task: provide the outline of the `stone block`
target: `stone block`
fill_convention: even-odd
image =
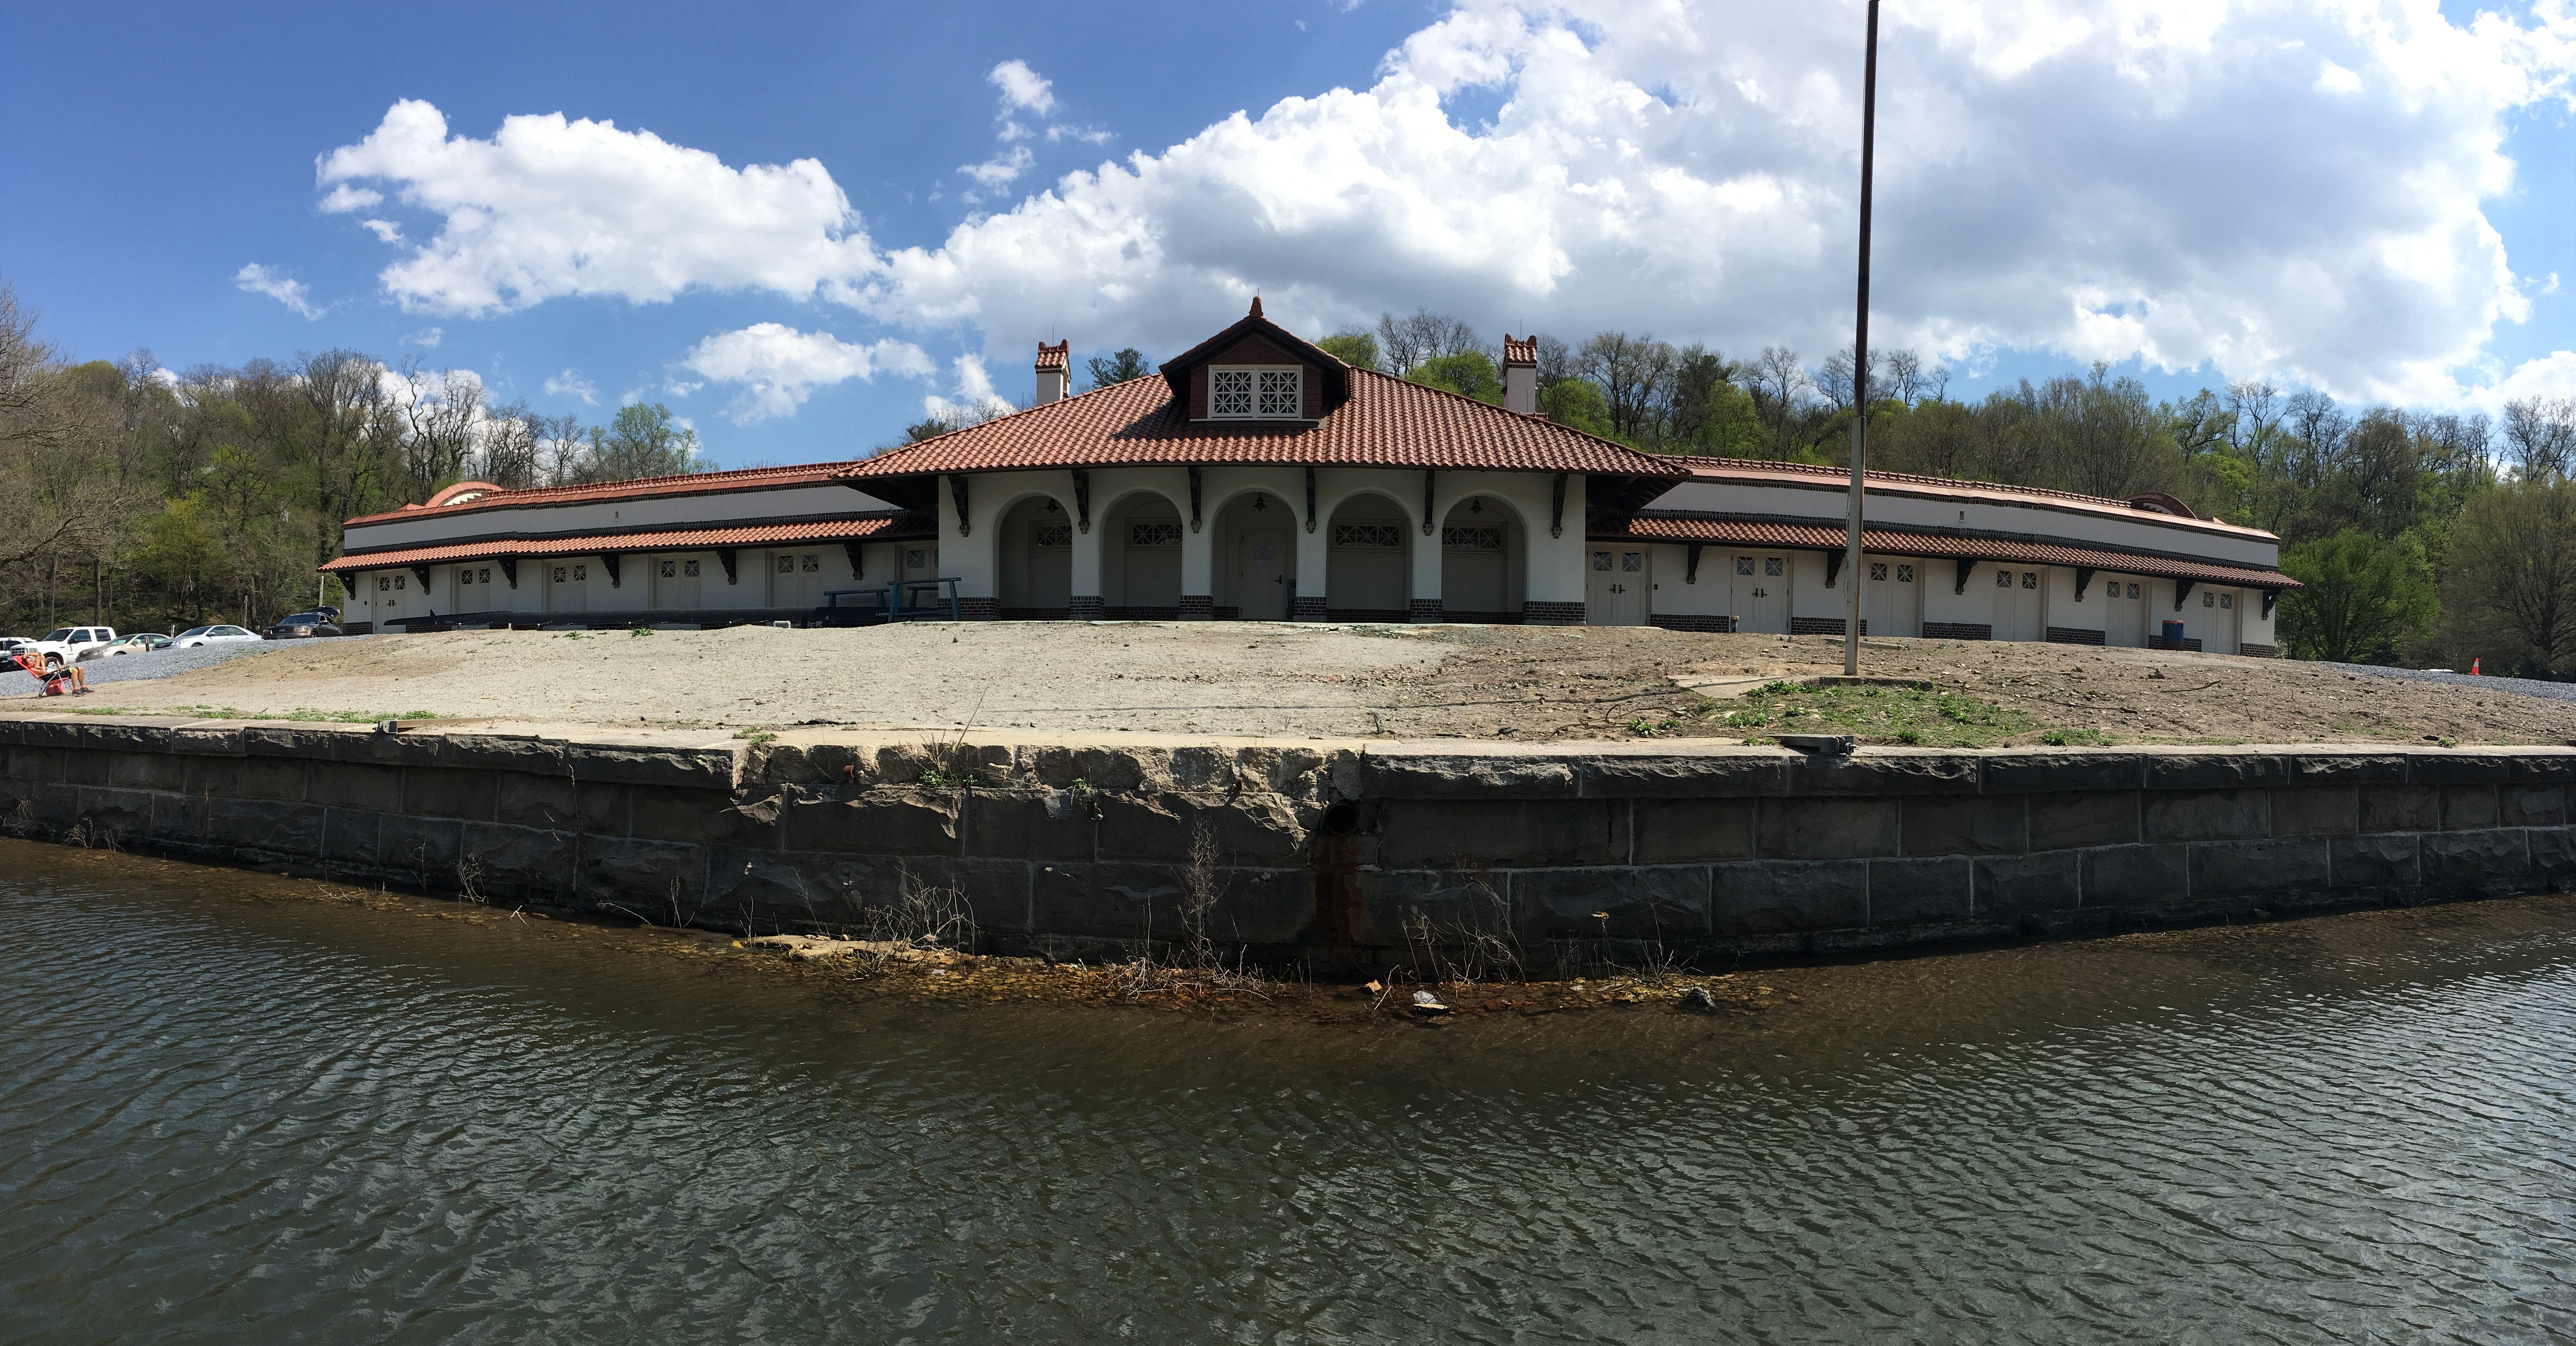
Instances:
[[[1990,795],[1912,796],[1901,801],[1901,833],[1903,854],[1910,856],[1982,855],[2019,853],[2028,848],[2030,798],[2022,794]]]
[[[440,734],[438,765],[450,769],[516,771],[544,775],[565,774],[567,745],[529,735]]]
[[[1030,770],[1043,785],[1070,789],[1079,781],[1090,791],[1124,793],[1146,788],[1148,771],[1136,753],[1109,747],[1047,745],[1030,750]],[[1191,785],[1175,787],[1226,791],[1232,787],[1234,774],[1231,754],[1218,749],[1201,748],[1177,750],[1172,756],[1189,755]]]
[[[2533,876],[2528,832],[2524,829],[2496,828],[2423,834],[2421,838],[2421,875],[2425,889],[2456,896],[2495,896],[2527,891],[2539,886]]]
[[[1573,868],[1514,871],[1509,877],[1512,912],[1523,941],[1601,939],[1664,941],[1705,939],[1710,933],[1710,867],[1697,865]]]
[[[2136,843],[2141,837],[2142,791],[2125,791],[2036,795],[2030,797],[2029,848],[2035,851]]]
[[[407,768],[404,773],[403,812],[414,816],[456,818],[491,822],[496,816],[498,781],[494,772],[437,768]]]
[[[2308,752],[2289,756],[2293,785],[2302,787],[2317,786],[2401,786],[2408,783],[2408,762],[2405,754],[2385,753],[2338,753]]]
[[[738,804],[732,793],[658,786],[631,786],[631,824],[628,833],[636,838],[743,847],[775,847],[778,837],[777,819],[782,805],[775,795]]]
[[[1552,799],[1528,800],[1427,800],[1407,798],[1388,801],[1382,806],[1379,833],[1379,864],[1394,868],[1495,866],[1502,867],[1619,864],[1629,860],[1628,807],[1624,801]]]
[[[629,825],[628,786],[506,771],[495,776],[495,819],[503,823],[522,826],[572,830],[611,835],[625,835]]]
[[[147,721],[94,721],[81,727],[79,745],[92,750],[160,755],[168,753],[170,729],[187,721],[172,720]]]
[[[1755,854],[1754,821],[1760,805],[1749,799],[1711,798],[1680,798],[1676,799],[1640,799],[1632,805],[1635,861],[1643,865],[1698,861],[1750,859]]]
[[[2449,831],[2482,829],[2495,827],[2499,822],[2498,789],[2488,785],[2447,785],[2440,788],[2442,812],[2442,828]]]
[[[1681,798],[1734,798],[1780,794],[1784,787],[1791,759],[1772,749],[1744,749],[1649,755],[1579,754],[1570,759],[1584,797],[1652,799]]]
[[[185,757],[183,783],[184,793],[203,797],[228,797],[236,794],[241,770],[245,759],[235,756],[206,755]]]
[[[2085,907],[2155,904],[2185,899],[2190,893],[2190,847],[2178,844],[2143,844],[2099,847],[2082,852],[2080,879]]]
[[[2576,783],[2576,749],[2531,747],[2522,749],[2512,762],[2509,780],[2515,784],[2536,785],[2560,785]]]
[[[36,826],[49,831],[60,832],[75,826],[80,818],[79,787],[59,782],[37,782],[26,815]]]
[[[158,840],[176,843],[198,843],[204,839],[209,801],[186,796],[156,793],[152,798],[152,808],[147,826],[149,835]]]
[[[2191,790],[2148,793],[2144,798],[2144,837],[2151,842],[2191,841],[2256,838],[2268,835],[2271,824],[2269,791],[2258,789],[2235,790]]]
[[[2532,877],[2537,888],[2549,891],[2576,891],[2576,827],[2559,826],[2529,829],[2526,833]]]
[[[345,866],[370,870],[382,867],[385,851],[381,837],[383,824],[388,815],[369,810],[331,807],[325,812],[323,860],[327,866]],[[202,812],[206,801],[186,801],[192,809]],[[160,813],[156,810],[156,827],[160,822]],[[193,827],[189,835],[197,835]]]
[[[1901,806],[1896,799],[1834,799],[1796,798],[1762,801],[1756,826],[1757,852],[1764,857],[1800,860],[1893,856],[1901,855]]]
[[[2303,785],[2271,790],[2272,835],[2285,837],[2300,836],[2352,835],[2359,830],[2360,808],[2360,786]]]
[[[402,773],[395,768],[335,761],[315,761],[307,764],[306,789],[310,801],[341,809],[365,809],[387,813],[402,811]]]
[[[1983,757],[1979,788],[1986,794],[2058,794],[2137,790],[2145,785],[2149,754],[2134,751],[1998,750]]]
[[[120,787],[177,792],[184,786],[184,760],[163,752],[121,751],[109,755],[109,783]]]
[[[729,791],[736,786],[738,768],[743,759],[744,747],[656,747],[576,743],[564,745],[564,768],[574,779],[634,785],[656,785]]]
[[[1311,877],[1305,870],[1244,867],[1222,871],[1218,899],[1207,920],[1207,935],[1220,946],[1250,944],[1289,944],[1301,941],[1313,921]]]
[[[252,757],[244,758],[238,765],[233,794],[244,798],[283,801],[302,801],[306,796],[307,763],[303,758]]]
[[[1406,923],[1418,914],[1440,931],[1490,934],[1510,938],[1517,929],[1509,896],[1509,873],[1440,869],[1366,871],[1363,876],[1361,940],[1391,945],[1404,943]]]
[[[436,768],[440,763],[441,737],[434,733],[384,734],[371,731],[333,735],[319,741],[331,760],[384,766]]]
[[[8,749],[8,770],[11,779],[29,781],[60,781],[64,778],[68,753],[64,748],[52,746],[18,746]]]
[[[611,902],[642,910],[646,904],[667,907],[676,892],[683,902],[699,899],[705,888],[707,857],[705,848],[683,843],[638,840],[627,838],[585,836],[579,839],[577,901],[595,907]]]
[[[1562,759],[1549,755],[1494,756],[1412,753],[1388,754],[1368,753],[1359,762],[1359,793],[1364,797],[1394,800],[1509,800],[1572,799],[1579,794],[1579,783],[1573,769]]]
[[[2192,846],[2191,900],[2206,901],[2324,891],[2332,885],[2328,842],[2321,838],[2276,839],[2201,842]]]
[[[121,845],[151,836],[154,797],[150,792],[109,787],[76,787],[77,811],[94,833],[103,832],[109,840]]]
[[[1962,920],[1971,917],[1972,860],[1963,857],[1928,859],[1879,859],[1868,862],[1867,876],[1869,920],[1880,925]]]
[[[1941,752],[1871,749],[1846,757],[1796,753],[1784,760],[1784,791],[1793,796],[1871,796],[1968,793],[1977,790],[1980,762],[1974,755]]]
[[[240,727],[218,726],[174,728],[168,737],[168,750],[176,754],[238,757],[244,755],[244,732]]]
[[[455,867],[461,855],[462,822],[397,815],[381,815],[376,854],[370,866],[406,884],[436,889],[453,887]]]
[[[335,757],[335,740],[357,731],[319,725],[298,724],[264,725],[244,725],[241,734],[242,749],[245,755],[305,759],[329,759]]]
[[[965,803],[966,846],[972,855],[1083,864],[1097,858],[1096,837],[1098,796],[1091,792],[1062,789],[1036,793],[1024,792],[976,791]]]
[[[69,716],[49,717],[11,717],[9,722],[17,729],[19,743],[29,746],[69,749],[81,747],[84,731],[89,727],[83,719]]]
[[[1223,864],[1284,865],[1300,863],[1306,834],[1286,801],[1270,796],[1095,795],[1099,859],[1178,863],[1186,859],[1202,827],[1210,833]],[[1406,809],[1443,806],[1407,803]],[[1491,810],[1491,805],[1467,805],[1469,809]]]
[[[880,788],[848,800],[791,802],[782,806],[783,849],[888,855],[954,854],[958,847],[960,792],[902,791]]]
[[[319,805],[271,800],[215,799],[207,803],[204,839],[211,844],[282,855],[319,857],[324,853],[325,809]]]
[[[2149,755],[2146,787],[2153,791],[2206,791],[2235,790],[2291,784],[2288,760],[2279,754],[2236,749],[2166,750]]]
[[[970,919],[980,931],[1008,934],[1026,933],[1031,927],[1033,865],[1026,861],[930,856],[907,859],[882,868],[875,882],[869,885],[868,907],[899,908],[914,891],[929,890],[961,900]]]
[[[2328,856],[2330,886],[2337,890],[2380,892],[2413,890],[2419,883],[2419,837],[2413,833],[2387,833],[2337,837],[2330,840]]]
[[[895,862],[857,856],[719,848],[710,848],[708,860],[708,889],[702,902],[693,903],[684,897],[681,907],[647,914],[664,924],[693,924],[722,912],[800,912],[806,921],[842,925],[859,932],[866,929],[865,908],[871,897],[885,902],[901,895]]]
[[[462,891],[466,870],[473,869],[477,891],[488,897],[507,896],[542,899],[569,906],[578,881],[578,840],[570,835],[545,829],[469,821],[459,831],[459,862],[452,883]]]
[[[1866,925],[1868,917],[1868,862],[1855,860],[1795,862],[1749,862],[1712,865],[1712,926],[1718,936],[1808,932]]]
[[[1030,924],[1033,930],[1053,935],[1123,941],[1143,939],[1148,905],[1166,905],[1176,900],[1180,890],[1168,874],[1122,877],[1120,886],[1100,887],[1096,864],[1030,864]]]
[[[2565,802],[2566,787],[2555,785],[2539,785],[2515,783],[2500,787],[2498,799],[2498,823],[2503,826],[2526,827],[2557,826],[2567,821]]]
[[[2082,904],[2082,861],[2089,851],[2065,850],[2009,856],[1978,857],[1974,862],[1974,916],[2020,916],[2035,912],[2076,908]]]
[[[75,748],[66,752],[64,778],[67,783],[80,786],[108,786],[111,782],[111,753]]]
[[[2358,830],[2364,833],[2437,830],[2440,825],[2441,807],[2438,787],[2422,785],[2364,787],[2361,792]]]
[[[2408,779],[2410,784],[2453,785],[2499,784],[2512,776],[2512,757],[2497,752],[2463,748],[2410,753]]]

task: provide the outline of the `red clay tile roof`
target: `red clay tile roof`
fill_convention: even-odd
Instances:
[[[898,513],[811,522],[524,539],[499,538],[465,543],[385,550],[345,555],[319,567],[324,572],[349,572],[492,558],[686,550],[771,545],[782,543],[900,540],[936,537],[936,522],[922,514]]]
[[[1041,371],[1050,370],[1069,371],[1069,339],[1050,346],[1043,342],[1038,343],[1034,369]]]
[[[2050,489],[1868,470],[1864,475],[1871,491],[1888,489],[1895,493],[2000,499],[2020,498],[2190,529],[2277,540],[2276,534],[2221,520],[2177,515],[2126,501]],[[1787,462],[1678,455],[1658,455],[1662,460],[1683,469],[1693,477],[1759,485],[1767,478],[1776,483],[1848,488],[1849,468]],[[2172,500],[2156,493],[2139,499]]]
[[[417,519],[428,513],[455,515],[492,509],[826,484],[852,465],[844,460],[826,463],[664,476],[578,486],[492,491],[456,505],[408,505],[399,510],[348,519],[343,527],[394,520]]]
[[[1505,332],[1503,343],[1504,356],[1502,362],[1505,367],[1520,366],[1536,366],[1536,334],[1516,340]]]
[[[1020,412],[883,453],[842,471],[840,479],[854,483],[876,479],[1013,469],[1142,465],[1311,465],[1418,469],[1596,473],[1679,480],[1684,471],[1666,460],[1562,426],[1376,372],[1353,369],[1350,401],[1315,424],[1236,424],[1185,421],[1170,385],[1160,375],[1142,377]]]
[[[1863,541],[1865,552],[1900,556],[1985,560],[2085,568],[2254,588],[2293,589],[2304,586],[2277,571],[2103,549],[1986,536],[1864,528]],[[1603,520],[1589,535],[1597,538],[1842,552],[1846,544],[1846,530],[1840,525],[1794,523],[1697,513],[1654,511]]]

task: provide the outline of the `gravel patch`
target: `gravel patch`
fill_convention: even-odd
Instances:
[[[161,650],[93,660],[78,665],[93,688],[113,683],[159,679],[227,663],[240,658],[271,653],[295,645],[342,645],[374,638],[366,635],[327,641],[236,643]],[[0,696],[34,696],[41,686],[34,677],[12,667],[0,675]]]
[[[2325,662],[2320,661],[2318,667],[2410,681],[2451,683],[2491,691],[2505,691],[2555,700],[2576,702],[2576,684],[2486,675],[2475,676],[2447,671],[2410,669]]]

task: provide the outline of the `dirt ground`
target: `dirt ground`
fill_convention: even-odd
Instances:
[[[159,680],[115,683],[82,700],[78,710],[349,718],[416,714],[610,725],[757,730],[816,724],[888,729],[978,727],[1092,733],[1127,731],[1299,737],[1634,739],[1645,733],[1742,739],[1748,731],[1726,724],[1726,687],[1715,702],[1680,685],[1841,673],[1840,639],[1670,632],[1652,628],[1316,626],[1222,623],[929,623],[862,629],[624,633],[462,632],[300,644]],[[2201,654],[2008,643],[1872,638],[1862,646],[1864,675],[1921,680],[2026,716],[2031,727],[2002,741],[2033,742],[2072,730],[2112,742],[2366,742],[2563,743],[2576,741],[2576,703],[2365,675],[2310,664]]]

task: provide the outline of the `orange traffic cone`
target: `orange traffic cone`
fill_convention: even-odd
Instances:
[[[2470,671],[2470,676],[2481,676],[2480,666],[2481,660],[2473,656],[2472,667]]]

